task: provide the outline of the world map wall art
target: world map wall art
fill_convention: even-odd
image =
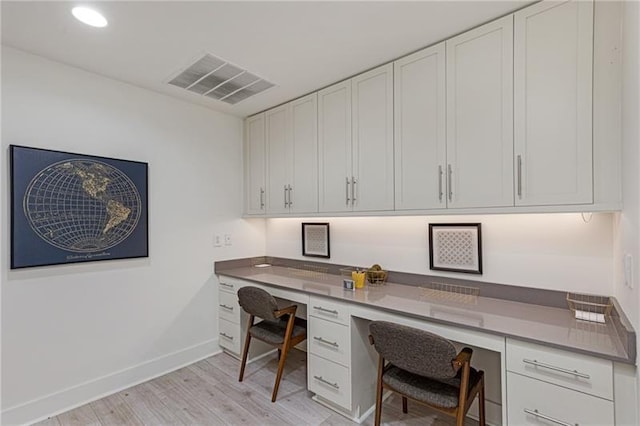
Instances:
[[[146,163],[10,145],[11,179],[11,269],[102,260],[148,257],[148,194],[147,189],[148,167]]]

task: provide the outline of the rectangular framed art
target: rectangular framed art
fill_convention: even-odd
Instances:
[[[330,256],[329,223],[302,223],[302,256],[329,258]]]
[[[148,193],[147,189],[148,169],[147,163],[42,149],[10,145],[11,236],[11,269],[102,260],[148,257]]]
[[[429,258],[431,270],[437,270],[468,273],[475,274],[482,274],[481,223],[459,223],[457,224],[429,224]]]

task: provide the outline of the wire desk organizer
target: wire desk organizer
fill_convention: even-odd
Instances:
[[[329,267],[305,264],[300,267],[295,268],[291,267],[287,268],[290,273],[295,276],[308,278],[321,279],[321,280],[326,279],[329,272]]]
[[[566,299],[570,310],[574,313],[576,319],[579,320],[601,323],[606,323],[606,318],[610,315],[613,304],[610,297],[597,295],[574,293],[567,293]]]
[[[423,297],[448,301],[465,304],[477,304],[479,293],[479,288],[436,282],[432,282],[421,285]]]

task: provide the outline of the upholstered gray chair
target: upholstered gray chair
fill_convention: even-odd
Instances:
[[[276,401],[279,386],[289,349],[306,339],[306,321],[295,317],[297,306],[293,305],[283,308],[279,308],[275,298],[266,291],[257,287],[248,286],[238,289],[238,295],[239,303],[243,310],[249,314],[246,337],[242,357],[239,381],[242,382],[251,338],[255,338],[278,348],[279,361],[277,374],[272,395],[272,402]],[[263,321],[254,324],[255,318],[261,318]]]
[[[369,338],[379,356],[375,422],[376,426],[380,425],[383,387],[402,395],[403,412],[407,414],[407,398],[425,404],[438,411],[456,418],[456,425],[462,426],[467,412],[477,394],[479,399],[479,424],[485,426],[484,385],[484,373],[470,367],[472,352],[471,348],[464,348],[458,354],[451,342],[437,335],[418,329],[383,321],[372,321],[369,326]]]

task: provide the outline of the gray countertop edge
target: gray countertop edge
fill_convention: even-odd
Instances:
[[[481,297],[499,299],[528,304],[567,309],[566,296],[567,292],[552,290],[538,289],[435,276],[389,271],[389,280],[397,284],[416,286],[426,282],[443,282],[449,284],[471,286],[480,288]],[[428,318],[428,321],[530,342],[614,361],[635,365],[636,359],[636,337],[634,329],[615,298],[611,297],[613,304],[611,316],[616,333],[616,337],[627,354],[626,358],[553,343],[523,336],[481,328],[436,318]],[[265,285],[263,281],[232,273],[234,269],[257,265],[263,263],[297,269],[318,268],[324,273],[339,275],[339,269],[352,266],[265,256],[220,261],[214,263],[214,273],[224,275]],[[420,315],[388,308],[377,306],[374,308],[418,319],[426,319]],[[267,285],[297,291],[287,286],[271,283]],[[371,308],[369,304],[354,300],[348,302]],[[497,295],[502,297],[496,297],[495,290],[503,290]],[[326,297],[334,298],[329,295],[322,295]]]

